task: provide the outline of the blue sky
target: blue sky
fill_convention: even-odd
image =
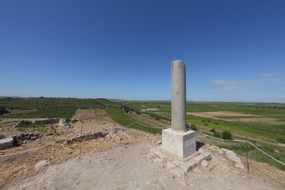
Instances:
[[[131,0],[76,0],[33,0],[0,0],[0,96],[38,96],[85,97],[94,98],[99,97],[142,100],[169,100],[171,96],[170,75],[170,62],[175,59],[181,59],[186,62],[187,70],[187,100],[225,101],[285,102],[285,0],[175,0],[171,1],[163,0],[145,0],[141,1]]]

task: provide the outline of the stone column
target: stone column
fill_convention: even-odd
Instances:
[[[172,94],[171,111],[172,117],[171,124],[171,128],[172,130],[181,131],[185,132],[186,130],[186,81],[185,64],[180,60],[176,60],[172,62]]]
[[[172,115],[171,128],[162,130],[162,148],[169,152],[174,154],[179,157],[183,159],[192,154],[196,152],[196,139],[195,135],[196,135],[195,131],[190,130],[186,132],[186,81],[185,64],[180,60],[176,60],[172,62],[172,98],[171,109]]]

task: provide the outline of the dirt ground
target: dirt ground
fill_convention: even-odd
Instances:
[[[284,189],[285,186],[282,186],[282,181],[278,182],[274,181],[266,176],[253,172],[248,175],[245,171],[234,168],[231,162],[213,150],[209,149],[212,152],[213,160],[208,168],[198,167],[188,175],[183,177],[178,177],[170,172],[166,169],[146,160],[146,155],[151,147],[156,146],[150,142],[153,137],[142,136],[139,141],[126,145],[114,147],[110,149],[87,154],[79,158],[72,159],[67,161],[50,167],[45,171],[29,179],[12,184],[4,189],[29,189],[33,190],[40,189],[187,189],[191,188],[199,190],[210,189],[214,190],[233,189],[238,189],[242,190],[251,189],[267,190],[272,189]]]
[[[277,119],[273,118],[266,118],[259,115],[250,114],[246,114],[237,112],[225,111],[218,111],[216,112],[193,112],[189,113],[188,111],[187,115],[191,115],[201,117],[214,119],[218,119],[228,121],[233,121],[250,122],[256,122],[275,123],[280,123]]]
[[[199,166],[193,171],[185,176],[178,176],[169,172],[170,171],[146,159],[147,155],[152,148],[159,146],[156,142],[161,139],[161,135],[153,135],[136,130],[124,128],[114,122],[102,113],[98,116],[97,112],[88,114],[88,119],[76,123],[69,129],[57,136],[42,138],[15,148],[0,151],[0,189],[29,189],[33,190],[42,189],[187,189],[191,188],[196,189],[211,189],[215,190],[242,189],[259,189],[264,190],[285,188],[285,172],[281,171],[266,164],[256,162],[251,160],[250,163],[252,169],[249,174],[244,170],[235,168],[232,162],[218,153],[216,147],[208,145],[203,147],[212,153],[212,159],[208,167]],[[100,131],[105,129],[121,129],[116,133],[110,133],[106,137],[81,143],[76,143],[72,145],[66,145],[64,140],[85,131]],[[83,112],[78,111],[75,118],[85,117]],[[48,163],[38,168],[38,163],[44,160]]]
[[[94,117],[87,120],[83,120],[72,125],[71,129],[63,129],[63,126],[56,127],[59,134],[43,137],[34,141],[29,142],[20,146],[2,150],[0,150],[0,189],[6,185],[14,181],[20,181],[35,175],[42,171],[36,169],[35,166],[39,161],[44,160],[48,161],[48,166],[60,163],[70,159],[76,158],[88,153],[105,149],[115,146],[118,146],[130,143],[132,140],[126,136],[110,134],[103,139],[98,139],[70,145],[66,145],[65,141],[76,135],[89,131],[101,131],[104,129],[113,129],[118,127],[116,123],[113,123],[108,117],[102,116],[95,119]],[[18,131],[9,123],[7,126],[1,126],[1,133],[7,136],[22,133]]]

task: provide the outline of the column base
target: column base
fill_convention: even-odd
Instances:
[[[174,154],[183,159],[184,158],[196,152],[196,132],[192,130],[185,132],[175,131],[170,128],[162,131],[162,148]]]

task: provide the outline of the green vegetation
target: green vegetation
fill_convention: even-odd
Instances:
[[[227,131],[223,131],[222,134],[222,138],[224,139],[231,140],[232,138],[232,134],[231,133]]]
[[[6,107],[0,107],[0,115],[3,115],[9,113],[5,108]]]
[[[285,140],[285,104],[259,103],[233,103],[211,102],[187,102],[187,112],[201,112],[224,111],[231,111],[250,114],[258,114],[260,117],[273,118],[279,121],[275,123],[257,122],[226,121],[219,119],[212,119],[200,117],[189,115],[187,117],[187,122],[202,128],[206,130],[216,129],[215,135],[220,138],[222,137],[222,131],[228,131],[235,135],[246,137],[247,136],[255,138],[258,138],[270,141],[283,143]],[[124,101],[123,103],[128,105],[136,110],[140,110],[142,114],[151,115],[152,118],[162,118],[158,120],[170,121],[170,117],[171,106],[170,102],[162,101],[150,101],[146,102],[142,101]],[[155,111],[143,111],[151,108],[155,108]],[[236,116],[228,116],[232,118]],[[226,118],[226,116],[222,118]]]
[[[283,124],[273,124],[253,122],[232,122],[220,120],[205,118],[190,115],[186,118],[188,122],[199,126],[205,129],[215,129],[219,131],[229,131],[237,135],[247,137],[245,136],[256,137],[272,141],[277,141],[283,138],[284,138],[285,132],[285,125]]]
[[[52,125],[29,125],[31,126],[22,127],[18,127],[17,130],[21,132],[39,132],[45,134],[51,133],[53,134],[57,134],[56,126]]]
[[[106,110],[108,114],[112,119],[113,120],[122,125],[125,127],[137,129],[142,130],[146,132],[157,134],[155,133],[161,133],[161,131],[162,129],[158,127],[152,126],[149,125],[133,119],[128,116],[128,114],[121,110],[117,108],[110,108]]]
[[[0,98],[0,106],[8,109],[10,113],[3,114],[3,117],[8,118],[48,118],[69,118],[73,116],[78,108],[84,109],[87,108],[91,108],[97,110],[106,110],[107,113],[113,120],[126,127],[133,128],[141,130],[152,133],[161,133],[161,128],[149,125],[142,122],[129,117],[126,112],[134,111],[139,112],[122,104],[117,102],[113,102],[106,99],[88,99],[66,98],[43,98],[45,97],[37,98],[12,98],[8,97],[6,98]],[[25,131],[33,131],[46,132],[51,129],[46,127],[36,126],[31,126],[19,129]],[[159,118],[161,116],[156,116]]]
[[[213,133],[211,134],[212,133],[207,133],[207,134],[217,138],[219,138],[227,140],[232,140],[233,138],[231,132],[227,131],[220,132],[215,130],[216,129],[212,129],[209,131]]]
[[[262,103],[224,103],[208,102],[198,103],[192,102],[188,102],[187,107],[187,112],[202,112],[223,111],[231,111],[244,113],[251,114],[255,114],[262,115],[267,117],[285,119],[285,104]]]
[[[278,168],[285,171],[285,166],[284,166],[265,155],[252,146],[248,144],[241,142],[237,142],[229,140],[225,140],[216,138],[211,138],[203,136],[198,136],[198,140],[203,142],[206,143],[215,145],[219,147],[224,148],[231,150],[240,155],[244,157],[243,163],[246,164],[246,160],[245,159],[248,153],[249,158],[260,162],[264,162],[270,165]],[[284,163],[285,161],[285,147],[275,146],[275,145],[252,141],[251,139],[250,143],[251,142],[264,151],[270,155]]]
[[[10,113],[4,115],[4,117],[15,118],[33,118],[31,117],[38,118],[44,117],[57,118],[69,118],[74,115],[75,111],[79,108],[99,108],[103,109],[107,107],[112,104],[109,100],[103,99],[88,99],[66,98],[13,98],[7,97],[9,98],[0,98],[0,106],[6,108]]]
[[[280,169],[285,170],[285,166],[282,165],[268,157],[253,147],[247,144],[243,143],[226,143],[228,144],[223,144],[219,145],[220,147],[232,150],[237,153],[245,157],[246,157],[248,153],[249,158],[260,162],[264,162],[268,164],[276,167]],[[284,148],[276,147],[271,145],[261,144],[259,143],[258,147],[275,158],[283,162],[285,162],[285,150]]]
[[[285,136],[281,137],[282,136],[276,138],[276,140],[280,143],[285,143]]]
[[[221,133],[215,130],[216,129],[211,129],[210,132],[212,132],[214,137],[218,138],[222,138],[222,137]],[[210,133],[210,135],[211,135],[211,134]]]
[[[192,125],[194,124],[190,125],[190,129],[196,131],[197,131],[197,129],[196,125]]]
[[[104,99],[87,99],[65,98],[45,98],[0,98],[0,107],[5,107],[6,110],[10,112],[3,115],[2,117],[15,118],[45,117],[58,118],[70,118],[75,113],[76,109],[81,108],[106,109],[108,114],[111,115],[111,109],[121,110],[121,106],[137,113],[150,116],[152,119],[160,121],[169,122],[170,120],[170,113],[171,107],[170,102],[162,101],[150,101],[146,102],[142,101],[111,101]],[[188,102],[187,107],[187,112],[230,111],[237,111],[243,113],[258,114],[261,116],[275,118],[279,120],[280,122],[276,124],[272,124],[263,122],[245,122],[217,120],[188,115],[187,118],[187,122],[191,124],[208,130],[212,129],[216,129],[216,135],[222,137],[222,131],[229,131],[234,135],[255,137],[271,141],[285,142],[285,122],[281,123],[285,120],[285,104],[245,103],[222,103],[200,102]],[[139,124],[135,124],[132,128],[146,128]],[[124,122],[117,118],[115,120],[124,125]],[[125,114],[120,113],[123,118]],[[128,118],[130,121],[135,119]]]
[[[223,116],[219,119],[212,119],[194,116],[192,115],[187,115],[187,122],[191,129],[200,131],[200,130],[208,135],[218,138],[217,140],[211,139],[210,138],[202,139],[203,142],[212,144],[232,150],[244,156],[248,153],[250,159],[253,159],[261,162],[265,162],[280,169],[285,170],[285,167],[279,164],[252,147],[244,144],[230,141],[233,138],[243,138],[248,137],[253,139],[260,140],[256,144],[258,147],[282,162],[285,162],[285,148],[266,143],[267,142],[274,142],[285,143],[285,104],[257,103],[233,103],[211,102],[188,102],[187,107],[187,112],[207,112],[226,111],[230,111],[257,115],[260,117],[276,119],[277,123],[259,122],[226,121],[221,119],[229,119],[240,118],[242,117],[230,116]],[[124,101],[124,103],[133,108],[141,111],[141,114],[156,115],[163,117],[165,121],[170,121],[171,115],[171,106],[170,102],[162,101],[150,101],[146,102],[142,101]],[[246,118],[257,116],[244,116]],[[156,110],[154,111],[148,111],[150,110]]]
[[[225,111],[231,111],[244,113],[251,114],[256,114],[264,116],[271,118],[277,118],[282,121],[285,121],[285,104],[265,103],[250,103],[224,102],[187,102],[187,112],[202,112]],[[171,106],[170,102],[166,101],[121,101],[124,103],[137,110],[152,108],[156,108],[159,110],[154,112],[160,115],[169,115],[171,110]]]
[[[163,116],[160,115],[155,113],[149,112],[143,112],[143,114],[148,115],[153,119],[156,120],[160,120],[171,121],[171,119],[167,117]]]

